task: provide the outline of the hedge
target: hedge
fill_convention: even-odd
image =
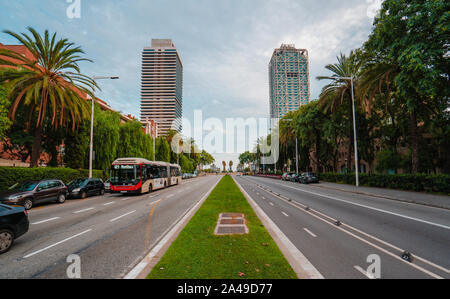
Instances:
[[[398,175],[378,174],[360,174],[359,179],[362,186],[386,188],[404,190],[408,191],[427,192],[441,193],[450,195],[450,175],[405,174]],[[340,174],[336,173],[325,173],[321,175],[321,179],[328,182],[351,184],[355,185],[355,174],[353,173]]]
[[[73,180],[80,178],[85,178],[89,176],[89,170],[78,170],[67,168],[49,168],[45,167],[35,168],[6,167],[0,167],[0,191],[6,190],[10,187],[18,182],[29,180],[57,179],[61,180],[66,184]],[[95,170],[93,172],[93,177],[104,178],[104,174],[103,171]]]

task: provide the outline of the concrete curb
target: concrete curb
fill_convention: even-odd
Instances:
[[[311,279],[325,279],[319,272],[277,226],[257,204],[241,186],[233,176],[233,179],[250,204],[261,221],[278,246],[285,257],[297,275],[298,278],[302,279],[306,278]]]
[[[163,234],[163,236],[146,256],[122,279],[145,279],[152,270],[153,268],[160,260],[171,245],[176,239],[180,233],[195,214],[201,206],[218,184],[221,181],[222,177],[221,177],[204,196],[181,216],[175,223],[172,227],[170,227],[168,232]]]

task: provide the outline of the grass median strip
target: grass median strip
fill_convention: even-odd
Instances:
[[[230,176],[225,176],[217,186],[171,246],[159,262],[148,276],[149,279],[278,279],[296,279],[297,277],[295,273],[237,186]],[[244,213],[250,233],[245,235],[219,236],[213,234],[220,213]]]

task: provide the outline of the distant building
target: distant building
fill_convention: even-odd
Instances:
[[[281,119],[288,113],[299,109],[300,107],[309,103],[310,99],[309,67],[308,52],[306,49],[298,49],[293,45],[288,45],[282,44],[280,48],[274,50],[272,57],[269,64],[270,103],[270,109],[271,119]]]
[[[158,136],[163,136],[167,134],[170,129],[181,132],[182,128],[182,109],[183,103],[182,99],[183,95],[183,66],[178,52],[171,39],[153,39],[151,47],[144,48],[142,55],[142,71],[141,94],[141,121],[145,122],[151,120],[155,121],[158,126]]]

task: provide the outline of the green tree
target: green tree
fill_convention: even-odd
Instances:
[[[6,134],[10,127],[11,126],[11,122],[8,116],[9,106],[10,108],[10,102],[7,97],[7,91],[4,85],[0,83],[0,140],[3,140],[6,136]]]
[[[170,162],[171,158],[171,149],[169,144],[166,139],[162,138],[158,138],[156,142],[156,158],[158,161],[169,162]]]
[[[84,169],[88,167],[89,159],[89,153],[90,131],[90,122],[85,121],[77,126],[76,130],[70,131],[66,133],[65,138],[65,150],[64,159],[67,167],[75,169]]]
[[[121,134],[120,135],[121,122],[119,112],[103,111],[97,106],[95,107],[94,140],[94,149],[95,153],[94,168],[101,170],[107,170],[118,156],[118,147],[120,142]]]
[[[334,64],[328,64],[325,68],[333,74],[330,76],[320,76],[316,78],[319,80],[331,80],[331,83],[327,84],[323,89],[320,96],[320,101],[326,112],[336,112],[340,106],[344,106],[346,108],[347,112],[346,118],[348,119],[347,125],[348,129],[347,138],[347,170],[348,172],[351,168],[352,155],[354,147],[353,122],[352,97],[352,86],[350,78],[354,78],[354,84],[355,96],[357,93],[358,85],[362,62],[357,52],[352,51],[348,57],[341,53],[341,55],[337,57],[338,62]],[[361,102],[358,97],[355,97],[357,107]]]
[[[388,62],[396,71],[393,89],[393,97],[396,101],[400,101],[409,114],[410,122],[410,136],[412,167],[412,172],[417,173],[420,167],[419,148],[421,134],[418,125],[419,121],[429,119],[436,113],[442,113],[442,103],[447,102],[450,92],[449,75],[450,63],[448,57],[449,48],[448,37],[448,27],[450,16],[450,5],[448,1],[442,0],[425,1],[417,0],[384,0],[381,10],[374,22],[374,29],[365,47],[370,52],[375,54],[380,61]]]
[[[89,106],[77,91],[81,91],[91,95],[93,90],[98,85],[91,79],[80,72],[78,62],[91,61],[81,57],[84,52],[66,39],[56,40],[56,33],[51,36],[46,29],[43,37],[34,29],[29,26],[30,36],[24,33],[20,35],[10,31],[3,31],[15,38],[33,54],[34,59],[30,59],[18,53],[5,49],[0,49],[0,55],[9,59],[0,58],[0,65],[8,66],[0,73],[0,82],[6,82],[8,89],[8,99],[12,102],[9,115],[13,122],[19,107],[25,106],[31,115],[35,115],[35,121],[34,139],[31,156],[31,167],[37,167],[41,151],[41,145],[43,133],[43,127],[47,118],[53,127],[62,127],[71,121],[73,131],[77,124],[89,116]]]

